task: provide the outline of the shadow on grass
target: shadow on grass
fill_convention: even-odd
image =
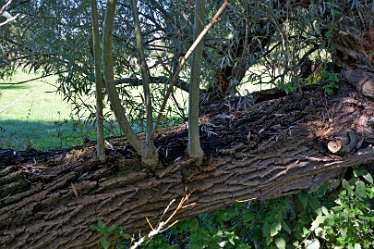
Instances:
[[[46,151],[52,149],[59,149],[71,147],[83,144],[84,139],[88,138],[88,139],[95,142],[96,129],[94,125],[90,124],[86,125],[80,122],[74,120],[59,122],[36,121],[32,120],[27,121],[17,120],[0,120],[0,147],[4,149],[24,150],[33,149]],[[106,128],[111,131],[106,130],[106,136],[115,136],[120,135],[118,128],[119,127],[111,123],[106,123]]]
[[[21,84],[14,84],[4,83],[0,83],[0,90],[14,90],[29,89],[33,86],[32,85],[23,83]]]

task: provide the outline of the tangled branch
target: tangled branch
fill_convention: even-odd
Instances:
[[[177,223],[179,221],[177,220],[173,222],[174,223],[169,224],[170,222],[180,209],[187,207],[188,206],[184,206],[184,205],[187,201],[190,195],[191,194],[187,194],[186,196],[182,198],[178,205],[171,215],[164,221],[163,220],[163,219],[165,215],[169,210],[171,206],[175,201],[175,199],[172,200],[166,208],[163,213],[156,227],[153,227],[147,217],[146,219],[147,221],[151,229],[151,230],[147,235],[143,236],[136,241],[131,244],[133,245],[129,248],[131,249],[135,249],[142,245],[145,242],[150,240],[157,235],[167,230]],[[194,204],[189,204],[192,205]]]
[[[0,26],[2,26],[16,19],[19,15],[20,14],[15,14],[17,15],[13,16],[7,11],[6,10],[9,5],[10,5],[13,0],[10,0],[1,8],[0,13],[1,15],[6,18],[6,21],[5,21],[1,23],[0,22]]]

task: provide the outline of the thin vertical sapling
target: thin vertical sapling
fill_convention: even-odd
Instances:
[[[112,109],[119,124],[121,129],[125,135],[129,142],[139,154],[141,156],[143,164],[149,168],[153,169],[157,166],[158,160],[158,154],[154,146],[145,143],[139,139],[134,131],[131,126],[128,120],[122,105],[119,95],[113,82],[114,78],[113,62],[112,53],[112,43],[113,23],[115,14],[116,0],[108,0],[105,15],[104,25],[103,32],[103,47],[102,54],[104,69],[104,75],[106,87],[109,99],[110,100]]]
[[[130,0],[130,4],[134,21],[134,28],[136,41],[136,45],[139,53],[139,64],[141,71],[143,87],[145,103],[146,107],[146,142],[149,146],[153,146],[153,139],[152,135],[153,123],[152,110],[153,110],[151,98],[150,84],[149,75],[149,69],[147,65],[144,51],[143,39],[140,26],[139,15],[137,7],[137,0]]]
[[[158,163],[158,152],[154,146],[152,137],[155,133],[163,111],[165,108],[167,100],[171,93],[175,84],[178,79],[179,74],[182,70],[187,60],[202,39],[212,27],[224,10],[228,4],[228,0],[225,0],[224,2],[212,19],[209,24],[205,26],[180,62],[178,67],[169,84],[168,90],[161,106],[160,112],[154,125],[152,132],[149,132],[150,123],[152,123],[152,106],[150,101],[149,78],[149,71],[146,65],[140,27],[139,23],[134,25],[137,33],[137,45],[138,47],[143,79],[143,83],[146,99],[149,98],[149,102],[146,101],[147,109],[147,139],[146,143],[139,139],[130,124],[125,113],[118,93],[114,83],[114,75],[112,51],[112,41],[113,25],[115,14],[116,0],[108,0],[106,5],[105,18],[103,26],[102,44],[103,44],[102,52],[103,68],[103,73],[107,92],[111,105],[113,111],[121,129],[130,143],[141,157],[144,165],[152,169],[156,167]],[[131,5],[134,17],[134,22],[140,19],[136,16],[138,12],[136,8],[136,1],[131,0]]]
[[[104,143],[103,122],[104,120],[103,115],[103,84],[101,68],[100,44],[98,19],[97,4],[96,0],[91,0],[92,24],[92,32],[93,52],[95,64],[95,69],[96,105],[97,132],[97,156],[101,161],[105,161],[105,149]]]
[[[190,157],[199,160],[201,160],[204,154],[200,144],[199,126],[198,122],[199,112],[200,81],[201,69],[203,57],[203,37],[199,42],[195,49],[193,53],[191,71],[189,89],[189,100],[188,137],[188,141],[187,152]],[[199,34],[203,31],[204,25],[205,0],[195,0],[195,8],[194,29],[193,33],[194,41],[196,41]]]
[[[168,99],[170,96],[178,79],[181,72],[189,57],[198,45],[208,32],[210,30],[228,5],[228,0],[224,0],[224,2],[208,24],[207,24],[199,35],[188,50],[181,60],[174,74],[169,83],[169,86],[166,93],[162,103],[160,109],[159,113],[156,119],[152,134],[154,135],[156,132],[160,121],[166,106]]]

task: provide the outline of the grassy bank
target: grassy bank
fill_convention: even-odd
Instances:
[[[71,114],[72,105],[63,101],[61,96],[56,93],[56,88],[53,84],[56,82],[56,77],[50,77],[30,82],[22,83],[16,83],[37,77],[36,75],[20,72],[11,80],[0,80],[0,147],[20,150],[31,149],[46,150],[54,148],[62,148],[82,144],[82,136],[94,133],[94,127],[86,126],[76,117]]]
[[[29,74],[19,71],[12,80],[0,80],[0,148],[23,150],[31,149],[44,150],[57,149],[70,147],[82,144],[85,137],[95,141],[96,130],[94,124],[84,124],[84,113],[80,116],[76,115],[72,105],[63,100],[62,96],[56,93],[55,83],[58,77],[53,76],[28,82],[18,83],[38,77],[38,75],[33,74]],[[177,109],[173,100],[179,101],[178,106],[187,111],[186,105],[188,96],[180,90],[176,90],[175,98],[170,98],[169,103],[173,108]],[[121,135],[116,122],[108,122],[105,124],[106,130],[106,136],[117,136]],[[269,86],[254,86],[250,83],[241,85],[240,92],[245,95],[249,93]],[[135,101],[141,101],[141,89],[136,87],[127,89],[134,98]],[[181,117],[170,111],[169,118],[174,117],[166,125],[172,125],[181,121]],[[133,128],[139,132],[142,128],[137,121]]]

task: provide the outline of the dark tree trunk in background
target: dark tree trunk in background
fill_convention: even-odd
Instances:
[[[215,74],[215,80],[213,85],[209,87],[206,93],[207,98],[202,105],[207,106],[220,100],[232,93],[244,78],[245,74],[252,64],[248,61],[248,55],[257,55],[257,59],[261,57],[263,49],[267,46],[270,40],[269,35],[264,33],[263,31],[251,32],[249,24],[244,23],[244,27],[243,24],[236,29],[239,30],[238,39],[231,46],[220,48],[222,56],[226,56],[228,62],[222,67],[217,67]],[[257,26],[263,27],[269,20],[265,20]],[[270,33],[275,32],[275,28],[272,26]]]

